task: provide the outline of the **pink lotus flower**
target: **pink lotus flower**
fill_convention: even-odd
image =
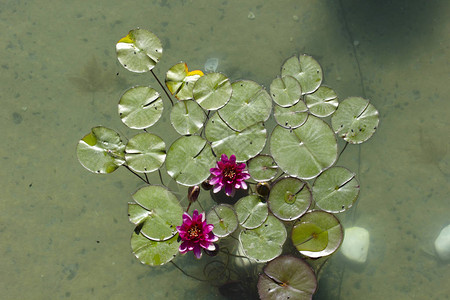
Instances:
[[[192,217],[185,212],[183,215],[183,222],[181,226],[177,226],[176,228],[182,241],[183,241],[179,248],[179,252],[183,254],[189,251],[193,251],[197,259],[201,258],[202,252],[202,248],[211,251],[215,251],[215,245],[212,243],[217,241],[218,237],[214,235],[212,231],[214,227],[212,224],[207,224],[205,218],[205,213],[198,214],[198,210],[194,210]]]
[[[227,155],[223,154],[222,153],[221,160],[217,162],[217,168],[211,168],[210,171],[213,177],[210,179],[209,183],[214,186],[213,192],[216,193],[220,191],[224,186],[226,195],[230,196],[234,196],[235,190],[240,188],[245,189],[248,187],[244,180],[250,178],[250,174],[245,170],[246,164],[242,163],[237,164],[235,155],[231,155],[229,159],[228,159]]]

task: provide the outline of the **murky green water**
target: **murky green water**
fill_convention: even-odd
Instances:
[[[450,267],[431,255],[434,240],[441,229],[450,223],[449,180],[450,156],[449,152],[450,88],[449,84],[450,6],[448,1],[255,1],[197,1],[124,1],[1,1],[0,14],[2,48],[0,60],[2,117],[0,123],[3,144],[1,148],[0,249],[0,289],[2,299],[156,299],[223,299],[216,288],[202,284],[185,276],[171,265],[155,268],[143,266],[132,256],[129,240],[133,227],[127,220],[127,201],[140,184],[136,177],[122,169],[108,176],[97,176],[88,172],[78,163],[75,153],[76,143],[95,125],[105,125],[131,136],[117,115],[117,102],[123,90],[132,85],[148,83],[157,86],[150,76],[133,74],[120,67],[115,57],[114,44],[130,30],[138,26],[157,33],[164,45],[164,56],[154,71],[161,76],[172,65],[184,59],[192,68],[201,68],[209,57],[219,57],[219,70],[233,79],[252,79],[268,87],[284,60],[294,54],[306,53],[315,57],[324,68],[325,84],[333,88],[341,99],[351,96],[365,96],[380,110],[381,122],[375,137],[360,147],[352,147],[346,150],[339,163],[358,172],[362,188],[357,209],[342,218],[345,224],[364,227],[370,231],[370,248],[367,264],[357,268],[348,264],[338,252],[331,261],[320,284],[318,298],[325,299],[374,299],[449,299]],[[153,131],[163,133],[168,123],[160,122]],[[195,261],[178,257],[177,262],[186,265]]]

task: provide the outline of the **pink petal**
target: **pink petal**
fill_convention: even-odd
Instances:
[[[208,233],[209,233],[214,229],[214,225],[210,224],[208,224],[203,227],[203,232],[207,234]]]
[[[233,164],[237,163],[236,162],[236,157],[233,153],[233,155],[231,155],[229,161]]]
[[[182,254],[186,253],[188,250],[187,251],[187,246],[185,242],[183,242],[179,247],[179,252]]]
[[[219,192],[222,188],[223,185],[219,184],[218,184],[214,186],[213,192],[215,193]]]
[[[222,154],[221,157],[221,161],[224,162],[228,162],[228,156],[226,154]],[[233,155],[229,158],[231,158],[235,155]]]
[[[214,244],[210,242],[206,241],[201,241],[200,244],[201,247],[209,251],[214,251],[216,248]]]
[[[228,184],[226,184],[225,187],[225,193],[229,196],[233,196],[234,194],[234,190],[232,186]]]
[[[197,245],[196,245],[193,250],[194,254],[197,259],[200,259],[202,255],[201,247]]]
[[[241,181],[241,183],[240,184],[242,189],[247,189],[247,185],[245,181]]]
[[[221,176],[217,176],[219,177],[214,177],[210,180],[209,184],[212,185],[214,185],[221,181]]]

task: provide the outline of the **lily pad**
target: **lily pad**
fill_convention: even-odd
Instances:
[[[278,167],[273,159],[270,155],[261,154],[251,159],[247,162],[249,172],[252,178],[256,181],[261,182],[268,181],[274,178],[278,171]]]
[[[154,266],[162,265],[170,261],[177,255],[180,243],[177,240],[179,235],[177,234],[168,240],[160,242],[150,240],[141,234],[137,234],[134,231],[131,238],[131,246],[134,254],[138,260],[142,263],[147,265]]]
[[[214,167],[216,160],[212,153],[210,144],[200,136],[183,136],[176,140],[170,147],[167,153],[166,162],[167,173],[177,182],[182,185],[188,186],[192,186],[200,184],[210,176],[210,168]]]
[[[249,195],[238,200],[234,205],[240,225],[245,228],[249,229],[253,229],[258,227],[267,219],[268,215],[268,208],[266,203],[262,202],[260,197],[256,195]]]
[[[313,93],[305,96],[305,102],[311,114],[312,114],[318,117],[326,117],[334,113],[338,106],[338,99],[336,93],[330,88],[325,86],[321,86]]]
[[[335,135],[327,123],[316,117],[310,115],[305,123],[296,129],[290,130],[277,126],[273,131],[270,140],[270,150],[273,157],[277,164],[283,171],[292,176],[304,179],[311,179],[317,176],[324,170],[331,166],[337,160],[337,143]]]
[[[283,64],[281,72],[282,76],[290,75],[298,80],[302,89],[302,94],[308,94],[312,93],[317,90],[321,83],[323,78],[322,72],[322,68],[316,60],[310,56],[303,54],[298,57],[294,56],[290,58]]]
[[[95,173],[102,174],[110,173],[114,171],[125,162],[124,153],[125,146],[122,142],[118,133],[111,129],[101,126],[91,128],[91,132],[82,138],[77,145],[77,157],[81,164],[88,170]]]
[[[240,241],[245,254],[250,258],[258,262],[266,262],[275,258],[281,254],[283,245],[286,239],[287,235],[286,229],[283,223],[273,216],[269,215],[265,222],[260,226],[254,229],[246,229],[242,230],[239,236]]]
[[[264,148],[266,141],[266,130],[262,123],[257,123],[239,132],[232,129],[223,121],[216,112],[209,120],[205,129],[205,135],[208,141],[210,141],[213,150],[216,155],[226,154],[228,156],[235,155],[238,162],[246,161],[260,153]]]
[[[350,97],[341,102],[337,110],[331,120],[332,126],[335,132],[346,141],[353,144],[359,144],[369,139],[373,134],[378,126],[379,120],[378,112],[374,106],[367,100],[359,97]]]
[[[285,128],[291,129],[296,128],[300,126],[306,122],[308,115],[308,110],[305,103],[301,100],[294,105],[289,107],[283,107],[276,105],[274,107],[274,116],[277,123],[281,126]]]
[[[166,156],[165,143],[161,138],[153,134],[147,133],[140,133],[131,138],[128,142],[125,149],[125,159],[129,167],[136,172],[147,173],[152,172],[160,168],[164,162]]]
[[[158,37],[151,32],[140,28],[129,31],[128,35],[118,41],[116,48],[117,57],[120,63],[128,70],[138,73],[147,72],[154,68],[161,58],[163,49],[162,48],[162,44]]]
[[[292,233],[292,237],[293,245],[300,251],[313,251],[317,252],[323,250],[327,247],[328,243],[328,231],[323,229],[316,224],[307,222],[297,223]]]
[[[264,88],[255,82],[247,80],[234,82],[232,85],[232,96],[228,103],[222,108],[218,112],[221,118],[233,129],[237,131],[241,131],[255,124],[266,121],[270,116],[272,108],[272,99]]]
[[[297,219],[305,213],[309,209],[312,199],[311,193],[307,183],[297,178],[289,177],[278,180],[271,189],[268,200],[268,204],[271,211],[276,217],[284,221],[289,221]]]
[[[166,74],[166,78],[165,83],[169,90],[177,99],[182,100],[193,100],[193,88],[196,81],[202,76],[203,76],[203,72],[199,70],[189,71],[186,63],[180,62],[169,69]]]
[[[194,101],[190,100],[180,101],[173,106],[170,114],[170,118],[172,125],[177,132],[182,135],[190,135],[196,133],[203,125],[206,120],[206,116],[202,108]]]
[[[206,217],[208,224],[213,224],[214,226],[213,233],[219,237],[223,237],[227,236],[232,233],[237,229],[238,223],[238,219],[235,211],[232,206],[225,204],[220,204],[211,208]]]
[[[142,227],[140,231],[146,238],[156,241],[161,241],[169,239],[177,233],[176,226],[181,226],[183,210],[175,195],[165,188],[160,186],[153,186],[149,185],[142,188],[132,195],[135,202],[140,206],[147,211],[146,216],[143,211],[129,206],[129,218],[133,223],[140,222],[136,225],[141,225]]]
[[[282,77],[278,77],[273,80],[270,86],[270,93],[275,103],[282,107],[288,107],[293,105],[299,101],[302,95],[301,87],[298,81],[294,77],[290,76],[284,76]]]
[[[343,238],[343,229],[338,219],[333,214],[318,210],[315,210],[304,215],[295,223],[292,232],[292,239],[294,244],[300,245],[299,252],[303,255],[313,258],[317,258],[330,255],[336,251],[342,242]],[[303,243],[299,242],[303,240],[305,228],[309,228],[310,236],[318,236],[321,234],[323,236],[317,237],[316,241],[312,241],[308,246],[310,249],[316,247],[316,249],[320,249],[325,237],[325,230],[327,233],[328,242],[325,248],[321,250],[303,250]],[[314,224],[318,230],[316,231],[312,230]],[[308,225],[303,225],[308,222]]]
[[[193,91],[193,96],[196,102],[203,108],[207,110],[216,110],[224,106],[228,102],[231,97],[232,93],[232,89],[231,84],[228,78],[224,75],[220,73],[208,73],[197,80],[194,86]]]
[[[280,256],[267,264],[259,276],[258,285],[258,291],[259,295],[262,300],[277,300],[281,299],[302,300],[310,300],[317,289],[317,280],[314,272],[312,269],[306,262],[299,258],[292,256]]]
[[[318,207],[325,211],[333,213],[343,212],[352,206],[356,200],[359,194],[360,187],[354,173],[343,167],[332,167],[321,174],[315,181],[313,187],[313,197]]]
[[[129,89],[123,94],[119,102],[118,111],[122,122],[129,127],[135,129],[143,129],[154,125],[160,118],[162,114],[164,106],[163,107],[163,102],[158,92],[152,88],[144,86],[137,86]]]

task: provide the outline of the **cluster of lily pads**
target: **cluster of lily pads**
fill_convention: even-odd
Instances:
[[[254,81],[242,80],[232,82],[223,74],[215,72],[190,71],[184,62],[177,63],[166,72],[165,85],[177,100],[173,101],[158,79],[170,103],[170,123],[180,136],[168,147],[162,137],[147,130],[160,119],[165,105],[160,93],[148,86],[134,86],[123,93],[118,106],[119,115],[124,124],[133,129],[143,130],[124,143],[117,131],[101,126],[95,127],[78,142],[77,151],[79,162],[90,171],[101,174],[110,173],[122,165],[148,183],[132,195],[134,202],[128,204],[128,218],[136,227],[132,234],[131,245],[134,254],[142,263],[153,266],[162,265],[169,262],[180,253],[194,251],[196,257],[201,257],[201,251],[214,251],[224,238],[231,235],[238,240],[238,254],[255,263],[268,263],[259,275],[258,290],[261,299],[273,299],[282,295],[292,299],[308,299],[315,293],[317,286],[315,271],[302,258],[327,257],[337,250],[343,240],[343,228],[334,214],[348,210],[355,202],[359,193],[359,184],[353,172],[336,164],[339,154],[337,136],[347,143],[359,144],[371,137],[378,125],[378,112],[368,100],[358,97],[352,97],[339,102],[335,92],[322,84],[322,70],[318,62],[307,54],[288,58],[281,67],[281,74],[272,81],[269,91]],[[118,61],[129,71],[140,73],[149,71],[157,78],[152,70],[160,60],[163,52],[162,44],[157,36],[145,29],[133,29],[116,44]],[[164,171],[179,185],[189,187],[189,205],[185,209],[176,195],[165,186],[149,184],[147,173]],[[234,200],[225,204],[220,201],[203,213],[193,212],[192,218],[188,211],[201,189],[209,190],[214,184],[214,191]],[[277,124],[270,133],[264,125],[272,117]],[[286,255],[286,243],[295,246],[297,252]]]

